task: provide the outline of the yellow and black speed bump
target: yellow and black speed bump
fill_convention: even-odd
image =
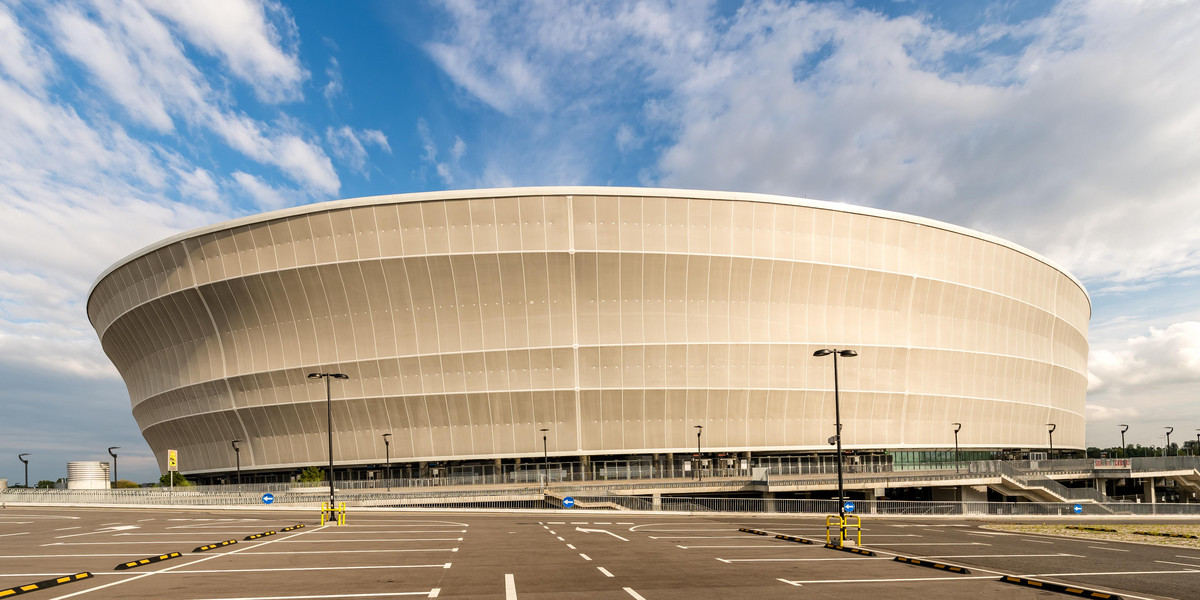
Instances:
[[[790,536],[781,534],[775,535],[776,539],[780,539],[804,544],[813,544],[813,541],[807,539],[794,536]]]
[[[287,527],[280,530],[282,532],[287,532],[302,528],[306,527],[305,526],[304,524],[298,524],[291,526]]]
[[[874,552],[860,548],[837,545],[830,543],[824,545],[825,548],[858,554],[865,556],[875,557],[876,555]]]
[[[265,532],[246,536],[243,540],[252,540],[273,535],[277,532],[273,530]]]
[[[1050,582],[1034,580],[1022,577],[1008,576],[1002,576],[999,581],[1055,592],[1063,593],[1073,595],[1084,598],[1090,598],[1106,600],[1122,600],[1121,596],[1087,589]]]
[[[88,572],[82,572],[75,574],[38,582],[21,586],[4,589],[0,589],[0,598],[4,598],[27,593],[93,577],[92,573]]]
[[[960,574],[969,574],[972,572],[968,569],[963,567],[906,557],[896,556],[894,561],[912,565],[938,569]]]
[[[745,528],[739,528],[739,531],[753,534],[758,535],[768,535],[767,532],[755,529]]]
[[[227,540],[222,542],[201,546],[194,549],[193,552],[203,552],[214,549],[238,543],[237,540]]]
[[[135,561],[128,562],[117,565],[114,569],[117,570],[124,570],[144,565],[180,557],[182,553],[176,552],[172,552],[172,553],[149,557]]]

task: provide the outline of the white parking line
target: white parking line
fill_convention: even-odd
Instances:
[[[623,590],[627,592],[631,596],[637,600],[644,600],[646,599],[632,589],[628,587],[624,587]]]
[[[582,553],[578,554],[585,560],[587,561],[591,561],[592,559],[587,555]]]
[[[1155,562],[1165,564],[1169,564],[1183,566],[1195,567],[1200,568],[1200,564],[1183,563],[1177,562],[1156,560]]]
[[[17,532],[19,533],[0,534],[0,537],[6,537],[13,536],[26,535],[30,532]]]
[[[603,567],[597,567],[597,569],[608,577],[613,578],[611,577],[615,577],[613,574]]]
[[[792,548],[790,546],[786,546],[780,543],[766,543],[768,544],[750,545],[696,545],[692,546],[676,545],[679,549],[698,549],[719,548],[756,549],[768,549],[777,550],[784,547]]]
[[[393,592],[317,595],[287,596],[255,597],[228,598],[210,599],[198,599],[201,600],[292,600],[315,599],[350,598],[400,597],[401,596],[423,596],[431,598],[437,597],[436,591],[440,591],[440,588],[426,592]]]
[[[990,546],[993,544],[989,544],[980,542],[941,542],[929,543],[919,542],[883,543],[877,543],[871,542],[869,546]]]
[[[565,541],[563,537],[561,536],[556,536],[559,541]]]
[[[1125,549],[1113,548],[1101,546],[1088,546],[1088,548],[1105,550],[1123,552],[1128,552],[1131,550]]]
[[[571,544],[566,544],[569,549],[576,550],[576,547]]]
[[[506,600],[517,600],[517,595],[515,585],[514,574],[505,574],[505,596]]]
[[[256,572],[316,571],[321,570],[352,570],[385,569],[424,568],[437,568],[448,569],[452,563],[441,563],[437,564],[401,565],[344,566],[268,568],[256,569],[216,569],[178,570],[165,573],[169,575],[182,574],[246,573]]]
[[[716,560],[726,563],[743,562],[808,562],[831,561],[839,561],[846,560],[851,561],[874,560],[893,560],[892,558],[884,557],[858,557],[846,556],[844,557],[806,558],[774,558],[752,559],[734,559],[716,558]]]
[[[947,576],[937,577],[913,578],[897,578],[863,579],[823,580],[794,580],[778,579],[793,586],[808,584],[832,584],[855,583],[882,583],[905,582],[955,582],[964,580],[981,579],[996,580],[996,575],[985,575],[983,576],[957,576],[951,577]]]

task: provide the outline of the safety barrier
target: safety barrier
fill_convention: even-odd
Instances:
[[[232,539],[217,543],[205,545],[196,548],[191,552],[203,552],[214,549],[231,545],[239,543],[236,539]]]
[[[826,540],[827,544],[832,543],[831,536],[832,526],[836,523],[838,531],[838,546],[845,545],[847,537],[847,530],[853,529],[856,535],[855,540],[855,545],[862,545],[862,536],[861,517],[852,514],[843,516],[837,515],[826,515]],[[854,523],[850,524],[850,519],[854,519]]]
[[[339,526],[345,525],[346,519],[346,502],[340,502],[335,508],[328,502],[322,502],[321,507],[320,523],[323,527],[326,523],[333,523]]]
[[[273,530],[269,531],[256,534],[248,535],[242,539],[245,541],[247,541],[261,538],[269,536],[276,535],[277,532]]]
[[[893,561],[912,565],[943,570],[960,574],[971,574],[970,570],[964,567],[906,557],[896,556]]]

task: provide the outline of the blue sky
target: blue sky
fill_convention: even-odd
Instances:
[[[1162,426],[1176,426],[1175,441],[1189,439],[1200,426],[1200,304],[1200,143],[1200,4],[1150,1],[859,2],[611,1],[274,3],[255,0],[43,2],[0,0],[0,300],[0,478],[22,479],[17,452],[30,452],[30,479],[62,478],[67,460],[107,460],[106,447],[121,446],[120,475],[140,481],[156,478],[156,466],[132,419],[124,386],[102,352],[83,312],[87,291],[98,273],[133,250],[180,231],[266,210],[347,197],[460,188],[570,184],[680,187],[773,193],[857,204],[931,217],[1004,237],[1053,259],[1084,281],[1092,295],[1088,444],[1116,444],[1118,423],[1130,423],[1129,443],[1162,444]]]

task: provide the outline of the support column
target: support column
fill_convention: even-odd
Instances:
[[[764,504],[764,512],[768,513],[772,513],[776,512],[776,504],[775,500],[776,494],[773,492],[763,492]]]
[[[1153,504],[1157,503],[1153,477],[1144,478],[1143,490],[1144,488],[1144,494],[1149,502]]]
[[[661,492],[654,492],[652,495],[652,511],[662,511],[661,500]]]
[[[581,481],[588,481],[590,477],[589,478],[590,468],[590,458],[585,455],[580,457],[581,475]]]
[[[676,478],[674,457],[674,453],[667,453],[666,456],[667,469],[666,471],[667,475],[666,476],[670,478]]]

